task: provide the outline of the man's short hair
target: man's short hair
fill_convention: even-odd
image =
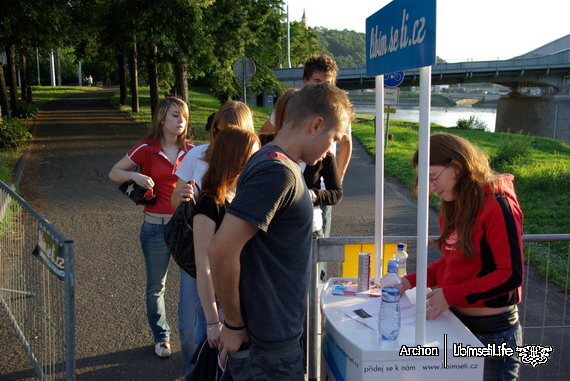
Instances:
[[[294,94],[291,99],[287,108],[285,125],[291,123],[295,127],[301,124],[303,120],[309,117],[320,116],[324,118],[325,124],[328,128],[339,123],[345,123],[347,124],[353,120],[353,110],[352,105],[345,92],[334,85],[327,83],[320,83],[316,84],[307,84]]]
[[[315,72],[323,72],[327,75],[331,77],[333,84],[335,84],[338,70],[338,67],[335,61],[329,56],[325,54],[320,55],[314,55],[309,58],[304,65],[303,78],[304,80],[308,80]]]

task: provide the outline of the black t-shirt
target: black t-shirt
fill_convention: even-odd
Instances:
[[[216,226],[216,231],[218,230],[225,215],[226,211],[227,203],[223,205],[216,204],[212,195],[201,195],[198,200],[192,211],[192,218],[198,214],[202,214],[214,221]]]

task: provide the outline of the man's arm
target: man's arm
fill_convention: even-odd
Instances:
[[[207,249],[214,288],[225,316],[225,322],[233,327],[240,327],[245,325],[242,314],[240,304],[239,283],[241,270],[240,263],[241,252],[246,243],[260,230],[255,226],[229,213],[226,214],[220,227],[214,236]],[[242,343],[249,340],[245,329],[238,331],[223,329],[221,335],[218,348],[220,352],[220,358],[224,361],[226,356],[237,351]]]
[[[352,139],[351,134],[346,134],[341,137],[340,148],[338,154],[338,168],[341,182],[342,182],[345,174],[352,155]]]

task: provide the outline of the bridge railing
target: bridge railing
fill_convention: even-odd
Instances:
[[[524,244],[525,272],[523,287],[523,301],[519,305],[519,313],[523,330],[523,344],[536,344],[544,346],[552,346],[554,350],[548,363],[534,367],[522,364],[520,372],[521,379],[535,379],[564,380],[570,372],[570,362],[566,360],[568,353],[565,349],[570,347],[570,299],[568,293],[570,285],[568,281],[570,274],[570,234],[548,234],[544,235],[523,235]],[[309,346],[308,350],[309,380],[317,379],[319,370],[320,332],[319,285],[316,264],[326,262],[330,264],[345,262],[346,245],[367,245],[374,244],[374,237],[337,237],[317,239],[313,240],[313,262],[309,295],[308,318]],[[384,236],[384,243],[394,243],[403,242],[408,245],[408,253],[412,253],[412,258],[407,268],[415,268],[413,255],[416,251],[416,236]],[[551,282],[550,275],[554,266],[561,266],[553,263],[556,257],[563,257],[565,261],[566,284],[561,287]],[[540,276],[533,263],[536,256],[542,257],[548,264]],[[429,252],[437,252],[436,246],[430,243]],[[431,236],[430,241],[437,237]],[[338,277],[342,274],[332,274]]]
[[[42,380],[75,380],[75,364],[74,277],[73,268],[74,256],[73,243],[64,236],[51,224],[10,188],[0,181],[0,308],[5,311],[17,337],[21,342],[38,378]],[[4,348],[5,353],[12,348]]]

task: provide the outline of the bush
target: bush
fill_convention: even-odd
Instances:
[[[458,119],[457,123],[457,127],[460,129],[465,130],[477,130],[486,131],[487,129],[487,124],[476,116],[475,115],[471,115],[468,119]]]
[[[38,112],[38,108],[35,104],[24,101],[19,100],[16,105],[16,109],[14,113],[13,112],[13,117],[22,118],[32,118],[36,116]]]
[[[12,119],[9,121],[4,120],[0,125],[0,149],[9,148],[16,148],[22,146],[26,140],[32,137],[25,125],[21,121],[17,119]]]
[[[492,167],[498,172],[506,171],[509,166],[514,166],[528,164],[531,160],[531,151],[534,139],[526,137],[517,136],[513,136],[502,141],[498,147],[497,152],[491,159]]]

